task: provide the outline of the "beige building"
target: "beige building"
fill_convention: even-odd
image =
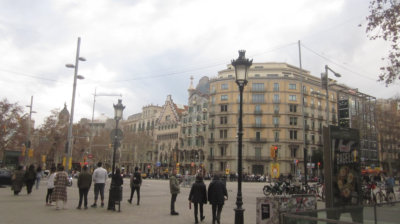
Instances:
[[[302,70],[303,84],[301,87],[300,68],[285,63],[253,63],[249,71],[248,83],[244,90],[243,101],[243,173],[266,174],[271,174],[271,167],[274,162],[270,156],[270,146],[278,146],[278,156],[279,172],[284,174],[295,173],[294,159],[299,161],[298,171],[304,172],[303,148],[307,148],[309,152],[322,148],[322,126],[326,124],[326,110],[329,110],[331,124],[337,125],[337,116],[336,112],[337,102],[335,90],[329,89],[329,108],[326,104],[326,91],[321,89],[321,79],[311,75],[309,71]],[[210,97],[208,121],[209,125],[208,132],[208,146],[206,164],[209,171],[215,173],[224,173],[228,169],[232,172],[237,172],[237,135],[239,108],[239,93],[235,78],[234,67],[229,64],[226,69],[218,72],[218,76],[210,79]],[[304,109],[304,122],[301,116]],[[305,146],[302,144],[305,137]],[[302,131],[305,124],[305,132]]]

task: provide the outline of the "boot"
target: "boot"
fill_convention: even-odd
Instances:
[[[201,216],[201,220],[202,222],[205,218],[205,216]]]
[[[171,211],[171,215],[178,215],[180,214],[174,211]]]
[[[198,218],[199,217],[195,216],[195,223],[198,224],[199,223]]]

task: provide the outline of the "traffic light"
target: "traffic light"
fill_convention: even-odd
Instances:
[[[298,160],[296,160],[296,164],[297,168],[299,163]]]
[[[110,150],[112,148],[112,144],[110,142],[109,146]]]
[[[278,147],[276,146],[274,146],[275,156],[276,160],[278,157]]]
[[[179,168],[179,163],[177,163],[176,166],[176,168]]]
[[[84,164],[86,161],[86,157],[84,157],[83,160]]]
[[[271,159],[274,159],[276,155],[275,154],[275,146],[271,146],[270,149],[270,155]]]
[[[6,131],[6,125],[3,125],[4,134]]]

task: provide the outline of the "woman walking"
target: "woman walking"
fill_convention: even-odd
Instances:
[[[115,173],[114,178],[114,182],[116,187],[117,186],[119,187],[123,185],[123,179],[121,175],[120,169],[118,168],[117,167]]]
[[[36,171],[34,170],[34,166],[35,165],[31,164],[28,169],[25,173],[25,178],[27,191],[28,195],[30,195],[32,191],[32,188],[35,182],[37,175]]]
[[[48,177],[47,191],[46,200],[46,206],[53,206],[53,204],[51,202],[51,198],[54,188],[54,180],[56,173],[56,167],[52,165],[49,176]]]
[[[43,176],[43,172],[41,166],[39,166],[36,170],[37,174],[36,179],[36,189],[40,188],[39,187],[39,184]]]
[[[227,190],[225,185],[219,178],[218,174],[215,174],[213,181],[209,184],[208,191],[208,199],[210,203],[212,206],[212,223],[215,224],[215,220],[218,224],[220,224],[220,219],[222,210],[224,203],[224,201],[228,199],[228,197]]]
[[[194,203],[194,209],[195,223],[199,223],[198,218],[198,207],[200,207],[200,218],[202,222],[206,216],[203,216],[203,204],[207,204],[207,196],[206,187],[203,181],[203,177],[199,174],[196,178],[196,181],[192,186],[189,196],[189,201]]]
[[[13,179],[11,191],[12,190],[14,191],[14,195],[18,195],[21,190],[23,186],[24,181],[25,181],[24,177],[25,175],[25,171],[22,170],[22,166],[19,166],[17,170],[18,171],[15,171],[12,179]]]
[[[67,191],[68,179],[68,175],[65,171],[64,173],[64,166],[60,165],[62,166],[59,166],[58,171],[54,179],[54,189],[53,193],[51,197],[51,201],[55,201],[56,203],[56,209],[58,210],[60,209],[58,203],[60,200],[63,201],[63,209],[68,209],[67,202]]]

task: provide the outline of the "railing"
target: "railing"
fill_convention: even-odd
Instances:
[[[311,103],[310,106],[311,108],[315,108],[315,104]]]
[[[250,138],[250,142],[265,143],[267,142],[267,139],[265,138]]]
[[[279,114],[279,110],[274,110],[274,114]]]
[[[323,146],[322,141],[317,141],[317,145],[318,145],[322,146],[322,144]]]
[[[310,130],[309,125],[305,125],[305,130],[308,131]]]
[[[307,102],[303,102],[304,107],[305,106],[308,106],[308,103]]]
[[[333,123],[336,123],[337,121],[336,117],[333,117],[332,120]]]
[[[274,127],[277,128],[279,127],[279,124],[274,124]]]
[[[279,142],[279,138],[275,138],[274,140],[275,142]]]
[[[208,143],[214,143],[215,141],[215,139],[214,138],[210,138],[209,140],[208,138]]]
[[[322,128],[318,128],[318,132],[322,132]]]
[[[262,156],[246,156],[245,155],[244,160],[268,160],[269,158],[270,157]]]
[[[251,87],[250,92],[266,92],[267,90],[266,91],[265,87],[261,88],[252,88]]]
[[[211,129],[215,129],[215,124],[210,124],[208,128]]]
[[[336,109],[332,108],[331,112],[332,110],[332,113],[336,113]]]
[[[322,106],[320,104],[318,107],[319,110],[322,110]]]
[[[304,90],[303,88],[303,94],[305,95],[309,95],[307,90]]]
[[[318,119],[321,119],[322,121],[323,117],[322,115],[318,115]]]
[[[308,111],[307,113],[306,111],[304,114],[305,117],[308,117],[309,115]]]
[[[216,94],[216,90],[211,90],[209,93],[209,95],[213,95]]]
[[[260,104],[266,103],[265,99],[255,99],[253,98],[251,102],[254,103],[262,103]]]
[[[310,143],[310,140],[306,140],[305,143],[307,145],[311,144]]]
[[[251,127],[256,128],[264,128],[265,126],[265,124],[257,123],[251,125],[253,126]]]
[[[211,111],[213,112],[209,112],[209,116],[212,117],[210,116],[215,116],[215,112]]]
[[[279,91],[279,88],[273,88],[273,91]]]
[[[237,103],[240,103],[240,99],[237,99]],[[243,98],[243,103],[245,103],[245,100]]]
[[[261,110],[254,110],[254,114],[262,114],[264,112]]]
[[[213,160],[214,159],[214,155],[208,155],[207,158],[209,160]]]
[[[273,101],[271,102],[276,103],[280,103],[280,99],[273,99]]]

